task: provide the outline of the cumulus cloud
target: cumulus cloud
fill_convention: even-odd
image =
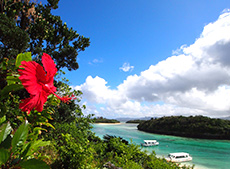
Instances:
[[[118,68],[121,70],[125,72],[132,71],[134,68],[134,66],[130,66],[130,64],[125,62],[122,66],[123,67]]]
[[[184,45],[177,50],[173,51],[173,55],[155,65],[151,65],[148,69],[141,72],[140,75],[132,75],[127,77],[117,88],[112,90],[104,79],[99,77],[94,78],[90,76],[87,78],[85,83],[77,87],[84,92],[83,97],[91,103],[103,104],[99,112],[105,113],[104,115],[111,116],[126,116],[130,117],[176,115],[196,115],[200,114],[215,117],[226,116],[230,116],[230,28],[230,14],[229,10],[225,10],[216,21],[205,26],[199,38],[196,39],[194,43],[188,46]],[[133,68],[126,62],[120,69],[124,71],[128,71]],[[160,104],[157,102],[163,102]]]

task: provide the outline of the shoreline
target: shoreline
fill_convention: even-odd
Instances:
[[[195,139],[210,140],[215,140],[219,141],[217,140],[224,141],[230,141],[229,139],[221,138],[215,137],[217,138],[213,137],[209,137],[201,136],[203,137],[193,136],[189,135],[189,133],[185,134],[172,133],[166,132],[156,132],[158,131],[154,132],[140,129],[137,128],[137,130],[148,133],[153,134],[165,135],[170,136],[182,137],[187,138]]]
[[[117,124],[115,125],[119,124],[123,124],[121,123],[91,123],[93,124],[106,125],[110,125]]]

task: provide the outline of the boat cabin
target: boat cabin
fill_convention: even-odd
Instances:
[[[167,159],[166,160],[174,162],[180,162],[191,161],[192,159],[192,157],[187,153],[181,152],[179,153],[171,153],[169,154]]]
[[[159,141],[158,143],[157,140],[144,140],[144,144],[143,142],[142,146],[152,146],[159,145]]]

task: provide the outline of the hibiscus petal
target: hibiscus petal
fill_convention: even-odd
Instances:
[[[51,55],[49,55],[45,53],[43,53],[42,60],[43,68],[44,66],[46,72],[47,72],[46,76],[47,76],[46,80],[47,78],[47,83],[49,83],[53,84],[53,79],[57,71],[56,65],[53,60],[50,56]]]
[[[19,104],[19,108],[22,109],[23,112],[28,112],[28,115],[33,108],[39,112],[41,112],[43,110],[43,106],[44,104],[47,100],[48,95],[44,92],[42,92],[36,95],[30,95],[30,97],[22,100],[22,103]]]
[[[20,69],[18,70],[20,75],[19,79],[20,79],[24,87],[31,95],[35,95],[41,92],[42,88],[42,85],[38,82],[42,80],[38,80],[40,79],[44,79],[45,81],[45,72],[42,66],[37,63],[33,61],[25,62],[27,61],[22,61],[22,66],[21,64],[20,68],[24,68],[25,69]]]
[[[23,102],[19,104],[19,108],[22,109],[23,112],[28,112],[28,115],[32,109],[35,108],[38,101],[38,97],[39,99],[38,95],[31,95],[30,98],[23,99],[22,101]]]

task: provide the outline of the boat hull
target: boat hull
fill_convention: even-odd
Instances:
[[[142,143],[141,145],[144,147],[148,147],[157,146],[160,144],[158,143],[157,143],[149,145]]]

